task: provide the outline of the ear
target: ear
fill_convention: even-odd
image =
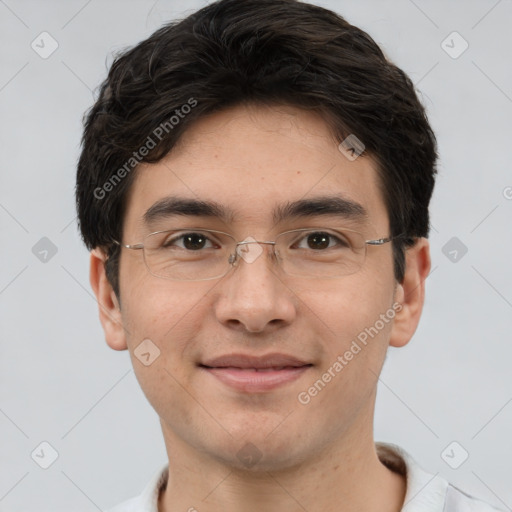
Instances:
[[[111,285],[106,276],[105,265],[106,256],[104,252],[97,248],[91,251],[90,262],[90,283],[96,297],[99,307],[99,316],[104,331],[107,344],[114,350],[127,350],[127,345],[125,333],[122,321],[121,310],[117,298]]]
[[[431,266],[430,250],[429,241],[425,238],[418,238],[414,246],[407,249],[405,256],[406,260],[405,275],[402,283],[398,283],[395,294],[395,302],[401,304],[402,308],[397,310],[394,321],[390,339],[390,346],[401,347],[407,344],[412,337],[418,326],[424,303],[425,285],[425,281],[429,274]]]

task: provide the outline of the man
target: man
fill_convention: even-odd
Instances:
[[[91,255],[90,281],[97,298],[107,344],[116,351],[128,349],[141,387],[160,418],[170,464],[158,472],[141,495],[115,508],[114,512],[354,511],[486,511],[495,510],[420,468],[408,453],[394,445],[373,442],[373,420],[377,383],[389,346],[400,347],[408,343],[418,325],[424,301],[424,282],[430,270],[428,207],[435,180],[436,141],[410,79],[387,59],[368,35],[329,10],[293,0],[222,0],[163,28],[116,60],[86,121],[76,188],[80,230]]]

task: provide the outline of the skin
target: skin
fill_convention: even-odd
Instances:
[[[400,511],[407,487],[404,478],[387,469],[378,459],[373,438],[373,422],[377,381],[389,346],[402,347],[410,340],[418,325],[424,300],[424,282],[430,270],[429,241],[420,239],[406,254],[406,276],[401,284],[394,279],[391,244],[368,248],[365,264],[356,274],[328,280],[311,280],[281,275],[266,254],[270,246],[251,264],[243,262],[221,279],[198,282],[180,282],[157,278],[148,272],[140,251],[122,250],[120,269],[121,308],[105,275],[101,250],[91,251],[90,280],[100,306],[99,312],[108,345],[115,350],[129,350],[137,377],[146,396],[159,415],[170,463],[169,482],[159,501],[160,512],[186,511],[193,507],[200,512],[273,511]],[[148,232],[141,222],[142,215],[155,201],[169,194],[219,202],[236,212],[228,225],[217,219],[176,217],[167,223],[230,231],[239,241],[251,236],[257,240],[274,240],[276,234],[289,229],[345,224],[336,218],[324,217],[290,220],[276,227],[270,213],[275,205],[325,194],[338,194],[362,204],[369,214],[361,230],[367,239],[389,236],[388,217],[379,187],[375,163],[368,155],[350,161],[339,150],[325,123],[318,115],[290,107],[236,107],[204,118],[188,129],[179,145],[162,161],[139,168],[127,204],[122,243],[139,244]],[[263,354],[275,351],[293,355],[314,365],[298,379],[262,394],[235,391],[196,367],[200,360],[236,352]],[[298,402],[297,395],[308,388],[349,348],[356,335],[376,322],[396,301],[403,308],[306,406]],[[144,366],[133,354],[137,346],[148,337],[162,352],[150,366]],[[249,468],[236,455],[246,443],[252,443],[262,456],[258,463]]]

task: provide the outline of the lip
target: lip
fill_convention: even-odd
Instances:
[[[207,360],[199,365],[202,370],[213,376],[228,386],[242,392],[263,392],[271,390],[297,379],[313,365],[289,355],[276,353],[260,356],[255,356],[244,354],[234,354],[226,355]]]
[[[244,369],[261,369],[281,367],[299,367],[311,364],[306,361],[301,360],[291,355],[280,353],[271,353],[259,356],[238,353],[224,355],[203,361],[200,365],[215,368],[223,368],[232,367]]]

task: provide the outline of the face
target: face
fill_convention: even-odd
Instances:
[[[286,468],[371,429],[376,383],[393,330],[397,286],[393,273],[392,244],[388,244],[368,247],[366,258],[359,272],[331,279],[296,277],[282,273],[272,255],[272,246],[262,245],[263,252],[252,262],[241,259],[224,277],[203,281],[175,281],[156,277],[147,270],[141,251],[122,249],[120,273],[122,336],[130,352],[138,380],[147,397],[159,415],[166,439],[233,466],[247,467],[247,455],[257,457],[262,468]],[[180,143],[164,160],[138,169],[127,206],[122,243],[139,244],[148,233],[173,228],[202,228],[228,232],[241,242],[249,237],[262,241],[274,240],[280,232],[302,228],[324,228],[344,226],[362,233],[366,240],[389,236],[388,218],[379,187],[375,164],[368,155],[351,160],[341,153],[321,117],[289,107],[239,107],[205,118],[188,130]],[[142,217],[157,202],[167,197],[216,203],[227,213],[224,217],[168,213],[147,226]],[[363,216],[337,212],[287,216],[275,221],[276,209],[298,201],[321,200],[332,196],[357,205]],[[147,367],[136,357],[137,349],[143,340],[151,340],[161,353]],[[262,372],[251,368],[273,367]]]

